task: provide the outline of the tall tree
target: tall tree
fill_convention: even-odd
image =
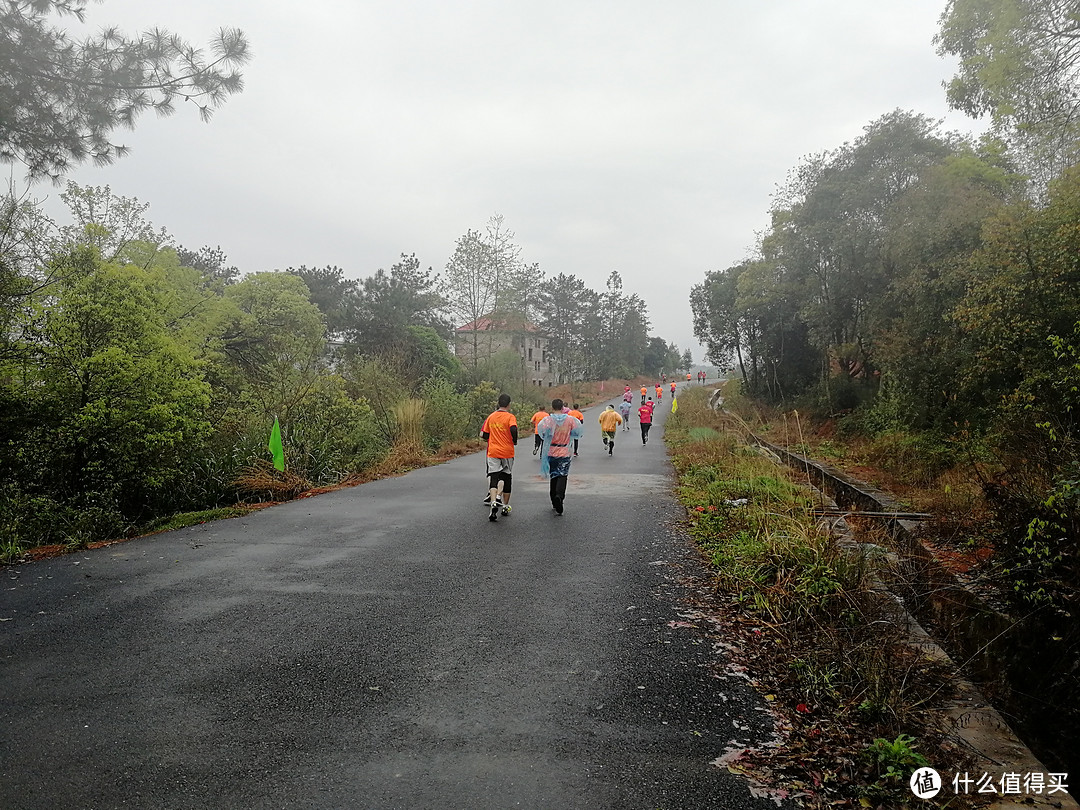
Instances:
[[[828,355],[831,366],[847,376],[869,372],[873,363],[874,326],[878,304],[895,271],[884,252],[885,217],[893,201],[918,182],[923,172],[940,163],[953,150],[951,142],[937,134],[937,123],[923,116],[897,110],[866,126],[864,134],[853,143],[806,161],[789,183],[781,205],[774,209],[771,239],[772,259],[784,273],[805,287],[802,316],[816,345]]]
[[[192,47],[176,34],[157,28],[130,39],[113,27],[77,42],[51,19],[65,16],[85,20],[85,0],[9,0],[0,4],[0,148],[0,161],[24,163],[29,177],[59,179],[72,165],[91,160],[101,166],[126,153],[127,148],[109,140],[116,127],[133,127],[138,115],[152,108],[160,115],[171,115],[178,100],[194,103],[205,121],[232,94],[242,91],[243,83],[238,68],[249,60],[248,44],[241,30],[221,28],[206,51]]]
[[[549,351],[562,380],[573,383],[584,375],[587,365],[587,347],[596,331],[589,334],[587,325],[591,318],[595,318],[595,307],[596,295],[576,276],[560,273],[546,283],[541,291],[538,307],[541,314],[541,328],[549,337]]]
[[[946,86],[949,105],[974,117],[989,115],[995,131],[1019,146],[1029,173],[1037,180],[1041,189],[1051,177],[1080,158],[1080,10],[1075,2],[1059,0],[951,0],[941,18],[939,32],[935,40],[940,54],[959,57],[957,73]]]
[[[84,245],[96,248],[105,262],[131,260],[123,254],[129,245],[140,242],[152,245],[157,249],[172,243],[172,238],[163,227],[157,231],[145,215],[151,205],[137,199],[115,195],[108,185],[99,187],[80,186],[70,180],[60,197],[71,213],[73,223],[61,229],[62,238],[72,245]]]
[[[506,227],[504,217],[497,213],[490,217],[485,227],[484,241],[487,248],[488,271],[493,291],[494,302],[493,309],[497,315],[520,310],[520,303],[514,299],[515,282],[519,282],[522,264],[520,247],[514,242],[515,233]]]
[[[240,271],[238,267],[228,264],[226,255],[220,246],[213,247],[204,246],[194,251],[179,245],[176,250],[180,264],[198,271],[210,283],[225,285],[234,283],[240,277]]]
[[[748,382],[742,350],[746,342],[742,324],[743,317],[738,304],[738,280],[745,267],[746,263],[723,270],[707,272],[704,282],[692,287],[690,297],[694,335],[706,348],[705,360],[722,369],[731,370],[733,361],[737,360],[744,382]]]
[[[477,324],[481,318],[491,315],[496,303],[496,291],[490,272],[490,249],[482,234],[471,229],[457,239],[454,251],[446,266],[446,287],[447,309],[457,325]],[[473,329],[470,336],[471,352],[467,359],[470,368],[476,368],[481,357],[490,355],[490,345],[486,354],[481,351],[481,337],[478,329]]]
[[[423,271],[415,254],[403,255],[387,272],[380,268],[374,275],[362,280],[357,296],[352,336],[356,350],[365,354],[396,355],[403,364],[416,367],[420,378],[431,373],[433,366],[424,367],[416,360],[426,356],[426,348],[433,338],[444,343],[451,335],[451,326],[440,314],[445,309],[446,301],[437,289],[437,279],[430,268]]]
[[[357,280],[346,278],[342,269],[336,266],[327,266],[323,268],[310,268],[302,264],[299,268],[287,268],[286,273],[296,276],[303,280],[308,289],[310,302],[315,304],[322,313],[326,323],[328,333],[332,336],[342,338],[348,331],[356,329],[356,314],[359,286]]]
[[[58,280],[64,268],[50,261],[57,229],[55,224],[41,210],[40,205],[25,194],[19,195],[12,186],[0,200],[0,359],[26,343],[22,332],[32,326],[26,319],[17,317],[17,313],[25,308],[34,296]]]

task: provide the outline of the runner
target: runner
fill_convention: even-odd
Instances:
[[[630,414],[632,407],[632,403],[627,400],[623,400],[618,407],[623,420],[624,430],[628,431],[631,429],[630,424]]]
[[[662,401],[663,388],[659,382],[655,386],[655,391],[657,402]]]
[[[626,385],[624,389],[623,400],[628,403],[632,402],[633,397],[630,385]]]
[[[571,461],[570,439],[581,437],[582,425],[577,419],[563,412],[564,404],[561,399],[554,399],[551,404],[552,412],[539,423],[538,430],[543,437],[544,447],[541,464],[541,474],[550,479],[549,494],[553,508],[558,516],[563,516],[566,487]]]
[[[533,426],[534,434],[534,444],[533,455],[537,455],[542,445],[542,440],[537,430],[537,424],[549,414],[541,407],[531,418],[531,422]]]
[[[598,420],[600,424],[602,432],[603,443],[607,447],[609,456],[613,454],[613,449],[615,441],[615,433],[619,425],[623,423],[623,418],[615,411],[614,406],[609,404],[605,410],[600,415]]]
[[[639,407],[638,412],[641,429],[642,441],[643,445],[647,444],[648,434],[651,427],[653,410],[651,398],[647,403]]]
[[[584,426],[584,418],[583,413],[579,410],[579,406],[575,403],[569,411],[569,415],[574,417]],[[578,457],[579,441],[576,437],[574,443],[573,455]]]
[[[675,381],[672,381],[670,385],[670,389],[672,397],[673,398],[675,397],[676,391],[676,385],[677,385]]]
[[[518,435],[516,417],[508,409],[512,397],[504,393],[499,396],[497,410],[489,415],[482,426],[481,435],[487,442],[487,470],[489,479],[490,521],[497,521],[500,509],[503,515],[509,515],[511,511],[510,502],[512,482],[512,469]]]
[[[647,387],[643,385],[640,390],[641,398],[641,402],[643,406],[646,402],[647,394]]]

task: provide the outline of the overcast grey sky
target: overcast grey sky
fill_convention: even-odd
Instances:
[[[801,158],[857,138],[869,122],[898,107],[945,119],[947,129],[974,131],[979,124],[947,111],[942,85],[953,65],[937,56],[931,43],[946,0],[674,0],[667,2],[556,0],[532,6],[488,0],[189,0],[164,5],[138,0],[106,0],[88,7],[87,25],[94,30],[111,23],[130,33],[162,25],[203,46],[219,26],[240,27],[249,38],[255,58],[245,69],[246,88],[203,125],[192,106],[165,120],[150,114],[117,138],[133,152],[108,168],[80,168],[70,179],[150,203],[149,217],[188,248],[219,245],[244,273],[300,265],[338,265],[351,277],[366,277],[406,252],[441,272],[459,236],[500,212],[522,248],[522,257],[551,275],[566,271],[600,291],[612,269],[647,302],[654,333],[702,356],[692,331],[688,292],[708,272],[742,260],[767,224],[772,193]],[[57,197],[47,184],[36,191]]]

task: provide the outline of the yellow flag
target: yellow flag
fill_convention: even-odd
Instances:
[[[672,413],[676,412],[678,408],[677,399],[678,398],[673,397],[671,411]]]

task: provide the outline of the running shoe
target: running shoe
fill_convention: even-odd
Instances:
[[[493,522],[498,520],[499,510],[499,506],[498,502],[492,504],[489,514],[489,521]]]

